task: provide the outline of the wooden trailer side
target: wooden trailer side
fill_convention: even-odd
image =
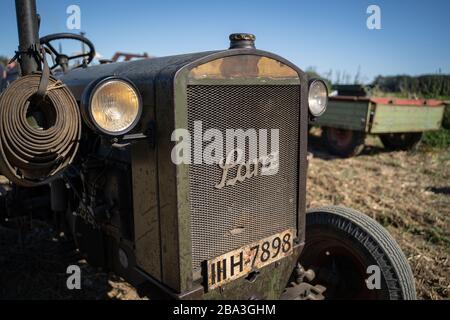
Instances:
[[[373,119],[369,130],[371,134],[394,133],[419,132],[438,130],[441,128],[442,121],[445,108],[444,105],[438,106],[397,105],[383,104],[376,104]]]
[[[326,112],[313,123],[312,124],[314,125],[359,131],[364,131],[368,130],[369,110],[370,101],[366,100],[335,100],[330,98]]]

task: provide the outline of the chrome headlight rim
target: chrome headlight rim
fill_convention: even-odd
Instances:
[[[327,109],[329,100],[329,93],[328,88],[324,80],[323,80],[319,78],[314,78],[316,79],[312,79],[309,81],[308,92],[308,108],[311,115],[316,118],[319,117],[325,113]],[[325,105],[323,109],[318,113],[314,113],[310,105],[310,91],[314,84],[316,84],[317,83],[321,83],[325,89]]]
[[[140,122],[143,110],[142,98],[139,91],[132,81],[125,77],[113,76],[107,76],[95,80],[87,86],[82,95],[81,102],[81,113],[84,121],[90,129],[102,135],[116,137],[121,137],[132,131],[137,125]],[[129,86],[134,92],[138,101],[138,111],[134,120],[128,127],[120,131],[109,131],[99,125],[95,120],[92,111],[92,101],[97,90],[106,84],[115,81],[122,82]]]

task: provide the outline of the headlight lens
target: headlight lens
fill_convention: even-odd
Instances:
[[[328,100],[328,90],[326,84],[321,80],[314,80],[310,83],[308,100],[309,104],[309,109],[312,115],[316,117],[320,116],[326,111]]]
[[[90,95],[91,96],[88,108],[89,117],[92,123],[97,129],[109,135],[121,135],[126,133],[133,129],[140,117],[142,108],[140,95],[133,85],[127,81],[122,79],[107,79],[96,85]]]

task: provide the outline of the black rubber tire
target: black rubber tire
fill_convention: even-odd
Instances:
[[[328,235],[335,237],[350,245],[354,251],[359,254],[358,259],[365,268],[371,265],[376,265],[380,267],[382,288],[374,291],[369,299],[398,300],[416,300],[416,295],[414,278],[409,264],[401,249],[391,235],[379,223],[367,216],[357,211],[343,207],[324,207],[316,209],[309,210],[306,216],[306,244],[299,261],[306,268],[315,267],[307,264],[312,261],[317,262],[317,258],[310,258],[319,254],[319,244],[323,247]],[[317,234],[321,237],[322,242],[318,242]],[[334,299],[342,299],[342,297],[327,297]],[[356,299],[343,297],[343,299]],[[320,279],[316,279],[319,285]]]
[[[327,127],[322,127],[322,140],[327,149],[331,154],[344,158],[346,158],[359,155],[363,150],[366,136],[365,132],[351,130],[331,128]],[[339,131],[344,134],[348,135],[348,141],[344,144],[339,145],[335,140],[334,135],[335,131]]]
[[[394,151],[399,150],[415,150],[419,146],[423,136],[423,133],[419,132],[420,133],[411,133],[401,133],[383,134],[379,136],[383,144],[386,149]]]

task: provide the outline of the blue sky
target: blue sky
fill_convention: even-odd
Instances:
[[[38,0],[38,10],[42,17],[41,35],[58,32],[66,32],[66,8],[73,3],[81,7],[81,28],[94,43],[98,51],[105,57],[111,57],[115,51],[144,52],[158,56],[227,48],[229,34],[235,32],[250,32],[257,35],[257,48],[276,53],[290,60],[302,68],[313,67],[323,74],[332,69],[335,77],[337,71],[355,75],[359,67],[367,82],[377,75],[408,74],[445,73],[450,74],[450,25],[448,17],[450,13],[450,0],[371,0],[311,0],[307,1],[295,0],[222,0],[159,1],[147,0]],[[0,0],[0,54],[12,56],[17,44],[17,33],[13,0]],[[368,30],[366,26],[367,15],[366,10],[370,4],[380,5],[382,30]]]

